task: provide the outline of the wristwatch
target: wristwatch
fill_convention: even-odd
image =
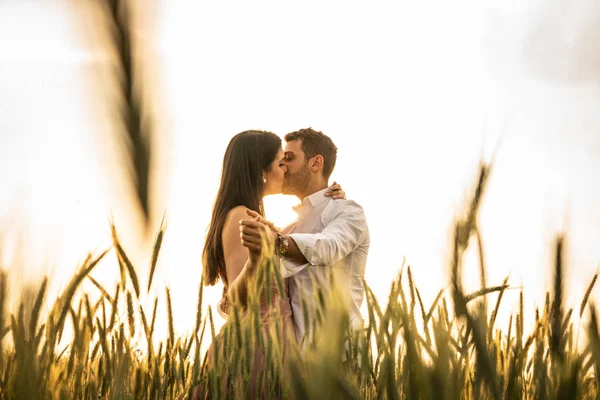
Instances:
[[[275,245],[276,249],[276,251],[279,257],[285,257],[288,251],[289,247],[289,239],[285,236],[279,233],[277,233],[277,237]]]

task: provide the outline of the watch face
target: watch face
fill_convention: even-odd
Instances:
[[[287,242],[284,238],[283,240],[280,240],[278,248],[278,250],[281,255],[285,255],[287,252]]]

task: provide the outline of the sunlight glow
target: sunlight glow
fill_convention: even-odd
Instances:
[[[499,149],[480,220],[488,258],[488,282],[499,285],[509,273],[513,284],[524,284],[528,308],[539,302],[548,285],[552,238],[557,231],[568,228],[570,273],[567,278],[573,294],[589,282],[600,259],[600,118],[597,85],[600,75],[589,78],[590,85],[568,81],[569,71],[538,72],[522,54],[534,25],[527,8],[512,2],[497,10],[488,3],[463,2],[465,7],[419,3],[377,3],[368,9],[358,4],[322,4],[304,7],[279,3],[241,4],[165,2],[150,36],[157,38],[148,51],[158,60],[155,98],[160,107],[159,121],[164,130],[156,171],[158,215],[167,214],[168,228],[149,305],[154,294],[163,296],[165,284],[172,289],[176,329],[184,331],[193,326],[200,275],[202,245],[217,187],[224,150],[231,136],[245,129],[264,129],[283,134],[309,125],[330,135],[340,150],[333,179],[342,184],[348,196],[365,207],[372,241],[366,279],[384,303],[391,280],[406,257],[427,304],[447,282],[448,229],[472,183],[479,158],[489,159]],[[137,234],[137,217],[121,178],[118,154],[109,134],[111,127],[104,83],[97,71],[111,67],[103,55],[85,49],[70,20],[68,6],[46,6],[36,14],[30,6],[15,3],[0,5],[0,114],[0,183],[10,190],[0,192],[2,232],[8,238],[22,225],[26,268],[18,267],[25,279],[36,279],[52,267],[57,289],[89,251],[110,246],[109,219],[113,216],[128,251],[146,281],[152,243]],[[282,227],[294,219],[295,198],[279,195],[265,199],[267,216]],[[119,276],[114,252],[92,275],[111,289]],[[214,305],[222,292],[220,286],[206,290],[206,305]],[[480,281],[471,261],[464,274],[472,288]],[[576,29],[578,18],[590,21],[574,12],[570,29]],[[575,66],[581,55],[568,48]],[[506,295],[512,303],[519,297],[515,291]]]

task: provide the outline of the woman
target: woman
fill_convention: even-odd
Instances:
[[[262,131],[245,131],[233,136],[227,148],[224,157],[220,185],[213,208],[212,217],[205,242],[203,254],[204,283],[213,286],[221,279],[224,286],[223,297],[219,304],[219,311],[226,316],[231,310],[234,303],[239,305],[241,310],[245,310],[249,279],[257,272],[261,262],[261,256],[243,246],[240,238],[239,221],[248,218],[247,210],[252,210],[264,217],[263,196],[282,193],[286,168],[282,161],[284,157],[280,137],[270,132]],[[283,293],[278,287],[276,279],[268,279],[271,283],[269,290],[270,296],[260,296],[259,311],[263,328],[267,329],[274,319],[278,319],[278,326],[282,327],[284,332],[293,332],[292,312],[287,290],[287,282],[283,286]],[[260,348],[255,348],[251,380],[254,391],[261,372],[264,368],[264,356]],[[344,193],[339,185],[334,184],[328,194],[334,198],[344,198]],[[199,399],[201,389],[198,385],[194,392],[194,399]],[[209,350],[209,363],[214,355],[214,343]],[[284,342],[294,335],[285,335]]]

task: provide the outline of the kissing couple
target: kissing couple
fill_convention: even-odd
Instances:
[[[330,274],[336,272],[336,285],[340,287],[349,313],[351,328],[360,329],[363,325],[360,307],[364,298],[363,281],[370,241],[366,217],[361,206],[345,197],[345,193],[339,184],[328,185],[336,163],[337,148],[331,139],[321,132],[308,128],[286,134],[284,149],[279,135],[265,131],[244,131],[234,136],[229,143],[224,156],[221,178],[203,250],[203,280],[206,285],[215,285],[220,279],[224,286],[223,295],[217,309],[227,320],[218,338],[232,321],[233,307],[238,307],[242,319],[248,310],[250,283],[265,265],[263,257],[269,242],[275,272],[282,275],[265,280],[269,285],[260,293],[258,310],[261,327],[267,335],[272,335],[274,323],[279,328],[280,342],[289,345],[292,340],[301,346],[313,339],[313,322],[316,306],[313,294],[318,290],[326,294],[331,288]],[[290,225],[279,231],[265,216],[263,204],[264,196],[281,193],[297,196],[301,203],[294,208],[299,217]],[[251,392],[267,396],[266,388],[259,381],[266,366],[264,349],[256,343],[252,356],[250,378]],[[193,399],[199,399],[208,392],[202,383],[195,388]],[[217,351],[214,341],[208,351],[208,366],[213,362]],[[220,388],[228,398],[233,395],[228,388]],[[285,349],[280,356],[286,357]]]

